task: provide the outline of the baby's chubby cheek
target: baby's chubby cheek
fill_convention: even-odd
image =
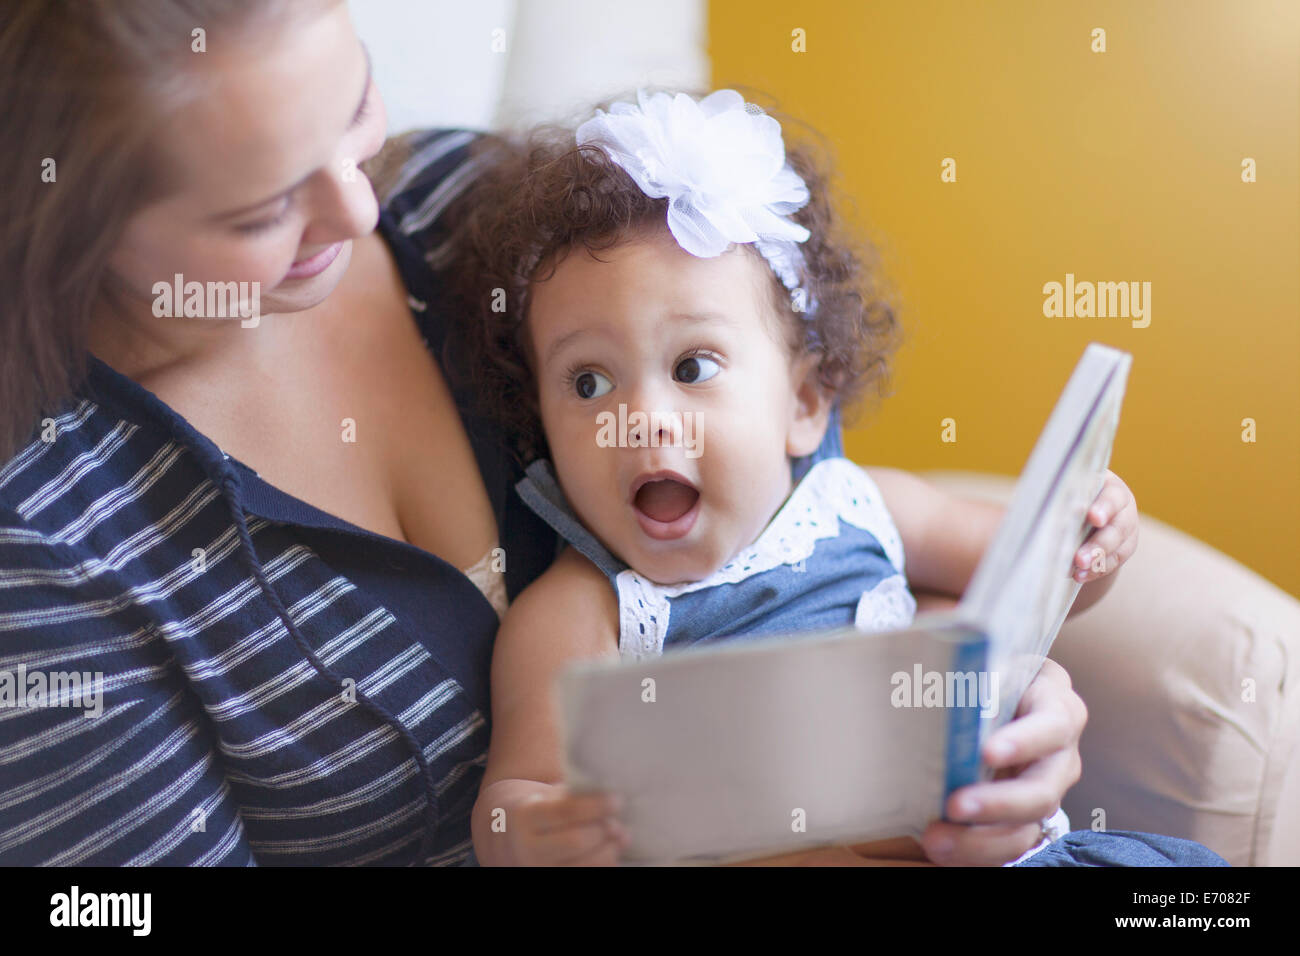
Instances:
[[[697,580],[718,570],[755,542],[789,493],[788,463],[783,471],[765,468],[754,462],[735,471],[728,469],[724,473],[707,474],[702,484],[701,515],[691,546],[690,560]]]
[[[772,486],[754,487],[751,483],[749,494],[739,494],[734,506],[725,517],[727,544],[730,549],[729,559],[739,551],[753,544],[759,537],[779,506],[783,496],[776,494]]]

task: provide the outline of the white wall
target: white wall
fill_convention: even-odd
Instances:
[[[509,29],[514,21],[514,0],[348,0],[357,31],[370,50],[377,84],[389,112],[390,133],[423,126],[466,126],[480,128],[489,125],[501,96],[505,75],[505,55],[490,52],[490,39],[493,28]]]
[[[706,0],[375,0],[348,0],[357,30],[372,52],[379,89],[388,107],[392,133],[417,126],[486,126],[532,122],[569,115],[600,99],[647,83],[704,87],[710,77],[706,51]]]
[[[496,119],[498,123],[523,123],[568,117],[594,103],[644,84],[681,85],[700,88],[707,83],[710,72],[706,54],[706,0],[519,0],[516,14],[515,45],[509,57],[506,81]]]

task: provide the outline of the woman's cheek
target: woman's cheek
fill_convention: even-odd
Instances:
[[[242,234],[238,230],[228,229],[228,233],[205,243],[192,258],[195,269],[194,278],[201,280],[260,282],[263,292],[275,288],[298,255],[300,234],[291,224],[285,227],[272,229],[262,234]]]

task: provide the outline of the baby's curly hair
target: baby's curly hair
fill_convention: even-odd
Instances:
[[[516,438],[515,452],[524,463],[548,453],[538,410],[536,383],[529,361],[525,327],[531,283],[548,279],[567,252],[584,246],[592,256],[654,228],[667,229],[668,198],[648,198],[629,175],[596,146],[575,146],[575,126],[546,124],[520,135],[484,135],[474,144],[472,162],[481,172],[443,215],[450,239],[444,274],[466,315],[451,328],[447,345],[448,368],[459,371],[456,383],[478,395],[480,413],[498,422]],[[816,375],[847,417],[861,411],[869,390],[885,396],[892,356],[901,343],[901,328],[880,276],[878,250],[864,239],[846,235],[829,199],[828,177],[812,149],[786,142],[786,159],[807,185],[811,200],[790,217],[812,234],[801,246],[805,262],[802,282],[815,309],[809,314],[797,312],[791,294],[761,258],[772,281],[773,312],[789,331],[791,349],[820,355]],[[777,115],[785,131],[790,121]]]

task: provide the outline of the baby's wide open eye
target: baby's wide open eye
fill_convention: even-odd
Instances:
[[[690,384],[702,382],[712,378],[721,370],[719,364],[713,359],[703,355],[693,355],[682,359],[677,364],[674,370],[674,377],[677,381]]]
[[[574,376],[572,385],[578,396],[583,399],[588,399],[604,395],[612,389],[612,383],[604,376],[594,371],[586,370]]]

